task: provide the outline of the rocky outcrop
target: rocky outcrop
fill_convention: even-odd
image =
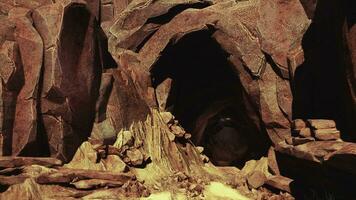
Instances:
[[[139,68],[148,72],[152,69],[166,46],[170,45],[169,41],[179,42],[179,39],[193,32],[210,28],[215,30],[213,37],[229,55],[228,58],[237,70],[248,100],[248,104],[252,104],[252,108],[256,113],[250,113],[250,118],[257,119],[253,122],[259,126],[262,120],[272,141],[277,142],[288,136],[290,124],[292,96],[288,86],[289,70],[288,59],[293,59],[288,55],[297,50],[301,51],[301,39],[309,24],[307,17],[303,13],[303,8],[298,1],[293,1],[283,4],[271,1],[257,2],[252,1],[235,3],[227,2],[200,9],[188,9],[180,12],[172,19],[164,19],[164,24],[154,27],[154,32],[145,32],[146,27],[153,25],[148,22],[159,18],[152,17],[151,9],[160,9],[162,13],[170,13],[169,9],[174,10],[175,6],[162,3],[149,3],[136,9],[131,8],[122,13],[110,30],[110,50],[118,62],[124,66],[130,61],[132,68]],[[293,17],[268,17],[271,7],[281,10],[293,10]],[[167,93],[156,97],[161,101]],[[284,26],[282,25],[296,23],[296,25]],[[195,6],[187,4],[187,8]],[[131,17],[138,14],[137,18]],[[279,33],[269,34],[276,31]],[[260,120],[255,117],[261,116]]]
[[[291,199],[290,193],[299,199],[300,189],[306,186],[314,190],[324,186],[337,195],[352,196],[353,190],[347,183],[355,182],[355,115],[355,57],[353,4],[350,0],[329,2],[310,0],[172,0],[168,1],[136,0],[0,0],[0,168],[0,199],[14,199],[20,196],[29,199],[60,199],[64,198],[105,199],[115,197],[125,199],[146,197],[153,193],[152,197],[190,198]],[[217,189],[223,189],[234,195],[218,194]],[[275,189],[283,192],[279,195],[273,194]]]
[[[7,14],[9,23],[4,30],[10,30],[11,26],[15,26],[12,38],[4,35],[5,43],[2,47],[4,54],[12,64],[4,68],[2,77],[6,80],[4,84],[8,87],[3,93],[3,111],[8,115],[3,115],[4,153],[8,155],[50,155],[65,160],[70,159],[78,147],[90,134],[95,112],[95,105],[100,82],[101,68],[99,58],[100,53],[97,47],[96,19],[83,1],[59,1],[55,3],[48,1],[16,2],[16,8],[10,9]],[[7,36],[12,32],[6,32]]]

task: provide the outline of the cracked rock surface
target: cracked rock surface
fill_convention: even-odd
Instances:
[[[239,199],[303,199],[335,197],[335,199],[349,199],[355,192],[351,185],[356,185],[356,113],[355,94],[356,48],[355,3],[351,0],[339,1],[303,0],[0,0],[0,199]]]

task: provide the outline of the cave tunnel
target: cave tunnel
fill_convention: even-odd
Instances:
[[[166,110],[171,112],[176,118],[186,131],[192,134],[192,141],[195,145],[204,146],[204,152],[214,164],[224,166],[242,166],[247,159],[256,158],[266,152],[266,148],[262,148],[261,143],[268,144],[262,138],[256,139],[255,136],[259,134],[257,128],[248,116],[243,99],[244,94],[238,73],[228,60],[228,55],[221,47],[212,36],[215,30],[210,29],[193,32],[183,37],[176,43],[172,43],[167,46],[162,53],[161,56],[151,69],[151,74],[153,86],[156,87],[168,78],[172,79],[172,82],[166,105]]]

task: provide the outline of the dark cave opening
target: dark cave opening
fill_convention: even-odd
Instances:
[[[209,156],[210,160],[217,165],[232,165],[241,166],[247,159],[251,158],[255,148],[251,138],[258,131],[249,118],[246,111],[243,100],[243,91],[241,83],[239,79],[238,73],[228,60],[228,55],[212,37],[214,30],[204,30],[191,33],[183,37],[175,44],[169,44],[164,50],[160,58],[151,69],[151,74],[154,88],[156,87],[167,78],[172,78],[172,83],[166,106],[166,110],[170,111],[176,118],[186,131],[192,134],[192,140],[195,145],[203,146],[205,154]]]
[[[312,15],[313,21],[303,38],[302,44],[305,56],[305,62],[296,70],[294,81],[293,118],[301,118],[306,119],[310,118],[325,119],[331,119],[335,120],[338,128],[341,132],[342,138],[347,141],[356,141],[356,112],[351,91],[356,89],[350,87],[347,79],[353,76],[351,58],[348,56],[350,52],[347,48],[347,41],[345,41],[345,28],[353,17],[348,10],[356,7],[347,1],[318,1]]]

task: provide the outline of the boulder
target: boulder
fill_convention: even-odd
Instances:
[[[160,114],[164,123],[167,123],[165,124],[170,125],[174,123],[174,121],[175,117],[171,114],[173,113],[167,112],[160,112]]]
[[[138,149],[134,149],[130,150],[127,150],[126,155],[129,160],[130,164],[134,166],[138,166],[142,165],[144,161],[144,157],[140,150]]]
[[[313,129],[331,129],[336,127],[335,121],[331,120],[323,119],[309,119],[308,121],[307,119],[309,126]]]
[[[247,182],[250,187],[256,189],[260,187],[264,184],[267,179],[265,175],[261,172],[259,171],[255,171],[251,173],[247,178]]]
[[[304,128],[306,128],[307,125],[305,121],[301,119],[297,119],[293,120],[292,128],[295,130],[300,130]]]
[[[119,156],[115,155],[109,155],[104,159],[100,158],[98,153],[94,148],[89,142],[84,142],[80,147],[76,153],[73,158],[69,163],[65,165],[66,168],[75,169],[83,169],[92,170],[113,172],[122,172],[126,171],[127,167],[125,163],[123,162]]]
[[[125,146],[130,147],[134,145],[134,137],[131,131],[125,131],[123,130],[118,133],[117,138],[113,146],[119,149],[121,149]]]
[[[291,189],[290,185],[293,181],[292,179],[282,176],[270,176],[265,182],[265,184],[273,188],[283,191],[291,193]]]
[[[335,128],[329,128],[327,129],[323,129],[313,130],[314,135],[316,139],[321,140],[336,140],[340,139],[340,131],[339,131]]]
[[[294,130],[294,132],[303,137],[307,138],[312,136],[312,132],[310,128],[303,128],[299,130]]]

